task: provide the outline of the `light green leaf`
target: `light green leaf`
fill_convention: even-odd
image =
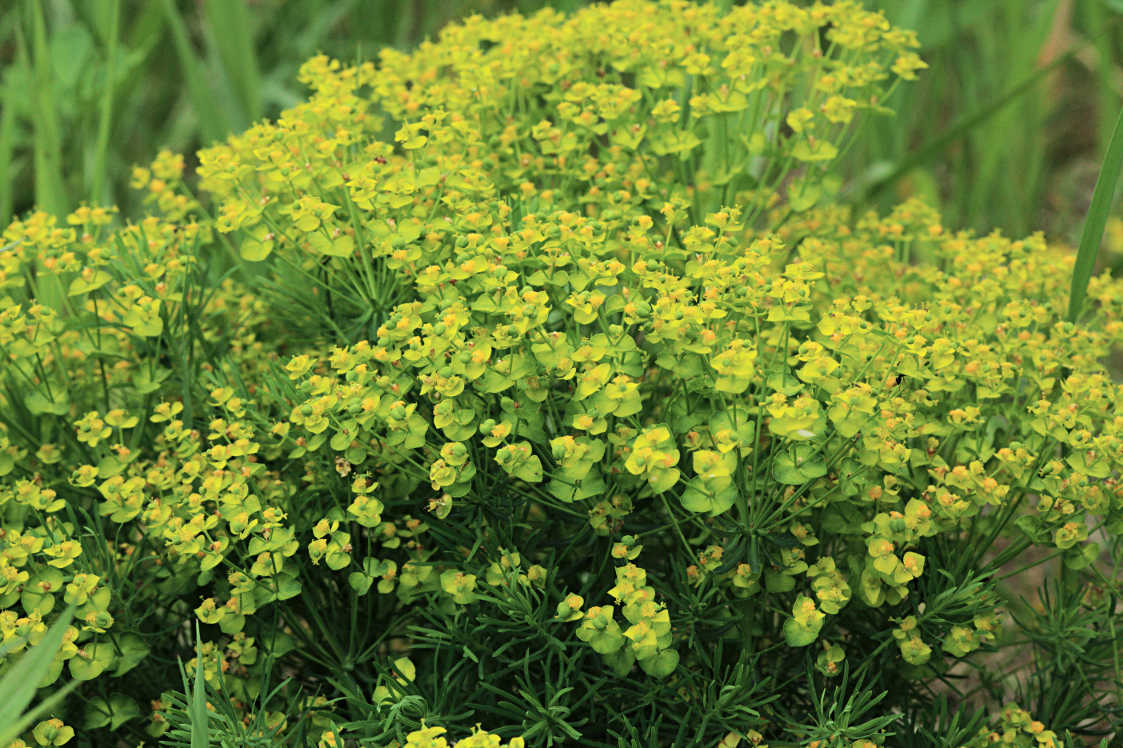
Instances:
[[[75,296],[90,292],[103,286],[111,280],[111,276],[105,271],[98,270],[92,272],[90,278],[77,277],[72,280],[68,288],[68,296]]]
[[[120,652],[113,674],[117,678],[134,668],[149,654],[150,649],[141,637],[135,634],[123,634],[115,639],[116,645]]]
[[[828,141],[819,139],[812,144],[809,140],[805,139],[800,141],[792,148],[792,156],[800,161],[809,162],[817,162],[833,160],[838,154],[838,150],[836,146]]]
[[[274,249],[275,243],[274,237],[265,224],[259,224],[248,231],[246,236],[242,241],[239,248],[239,253],[242,258],[248,261],[255,262],[262,261],[268,257]]]
[[[141,716],[140,710],[136,702],[127,695],[120,693],[115,693],[107,698],[101,695],[96,695],[88,702],[83,722],[83,729],[95,729],[108,726],[114,731],[127,721]]]
[[[640,666],[648,675],[657,678],[664,678],[670,675],[675,669],[679,661],[679,656],[676,650],[665,650],[652,657],[638,661]]]
[[[45,414],[60,415],[65,415],[69,410],[70,405],[68,399],[64,393],[55,393],[53,400],[48,398],[44,393],[37,391],[26,397],[24,404],[33,415],[41,415]]]
[[[353,238],[346,234],[341,234],[337,237],[332,238],[321,231],[315,231],[308,236],[308,241],[312,248],[319,253],[324,255],[343,258],[350,257],[354,252],[355,246]]]
[[[793,618],[789,618],[784,624],[783,631],[787,644],[792,647],[801,647],[806,646],[814,642],[818,637],[819,632],[822,627],[822,619],[817,620],[813,619],[806,625],[800,623]]]
[[[788,203],[791,210],[798,213],[807,210],[815,205],[822,194],[822,187],[818,181],[811,179],[803,179],[791,186],[788,191]]]
[[[71,675],[77,680],[82,681],[92,680],[100,675],[112,664],[114,657],[114,647],[108,642],[98,642],[86,645],[80,649],[79,653],[69,660],[69,667]]]
[[[537,483],[541,481],[543,477],[543,468],[540,459],[535,455],[531,455],[519,468],[513,475],[529,483]]]
[[[64,580],[63,573],[57,569],[47,568],[28,580],[22,591],[21,600],[24,610],[28,613],[37,612],[44,618],[51,612],[55,603],[55,592],[61,591]]]
[[[348,574],[348,582],[350,587],[355,591],[358,596],[363,596],[368,592],[373,582],[373,578],[365,573],[358,571]]]

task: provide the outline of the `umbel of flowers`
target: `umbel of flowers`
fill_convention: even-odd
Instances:
[[[1082,318],[1063,322],[1072,259],[1035,236],[1020,240],[955,232],[915,200],[879,217],[842,207],[830,169],[863,119],[880,114],[889,91],[921,69],[914,37],[854,3],[745,5],[723,14],[715,4],[623,0],[573,13],[467,20],[409,54],[389,50],[355,68],[318,56],[301,69],[309,100],[199,153],[195,176],[170,152],[134,173],[151,213],[125,219],[89,206],[61,220],[37,211],[7,226],[0,255],[0,668],[9,668],[68,606],[76,611],[42,692],[79,682],[57,711],[15,745],[183,740],[189,720],[177,660],[204,678],[213,731],[238,744],[429,746],[806,745],[1057,745],[1120,717],[1103,692],[1119,642],[1112,626],[1123,515],[1123,390],[1103,364],[1123,334],[1123,283],[1095,277]],[[1012,592],[1030,549],[1064,574],[1035,604],[1018,604]],[[1030,663],[1002,681],[987,669]]]

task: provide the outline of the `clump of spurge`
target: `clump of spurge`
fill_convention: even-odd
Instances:
[[[25,746],[186,740],[194,696],[167,685],[198,672],[213,737],[238,745],[400,746],[869,745],[1060,745],[1119,722],[1113,613],[1123,520],[1123,391],[1103,363],[1123,334],[1123,284],[1105,275],[1091,281],[1084,317],[1064,322],[1071,258],[1043,241],[957,233],[915,200],[879,217],[840,205],[833,165],[863,120],[881,113],[891,89],[921,69],[915,36],[850,2],[804,7],[777,1],[720,11],[717,4],[624,0],[575,12],[468,19],[410,53],[389,50],[355,68],[318,56],[301,68],[309,100],[203,151],[189,180],[183,158],[167,152],[134,174],[150,213],[124,217],[91,205],[61,220],[36,211],[5,229],[0,257],[0,668],[8,669],[69,605],[76,611],[42,687],[76,689],[22,739]],[[1020,603],[1018,581],[1037,558],[1055,572],[1037,600]]]

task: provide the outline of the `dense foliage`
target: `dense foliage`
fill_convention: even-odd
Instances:
[[[187,743],[190,687],[169,686],[201,669],[212,707],[210,732],[236,744],[466,746],[579,745],[1061,745],[1082,735],[1105,735],[1121,717],[1116,605],[1123,510],[1123,392],[1102,363],[1123,335],[1123,282],[1094,278],[1082,318],[1064,322],[1072,259],[1037,236],[1019,240],[957,232],[915,200],[883,216],[854,214],[839,201],[830,166],[893,87],[922,69],[913,36],[851,2],[803,8],[780,1],[736,8],[626,0],[574,13],[468,20],[411,53],[388,51],[356,68],[319,56],[301,68],[309,100],[198,154],[197,175],[168,151],[133,175],[151,214],[122,221],[102,207],[83,207],[62,221],[37,211],[8,226],[1,256],[0,627],[9,663],[69,605],[77,610],[43,688],[81,681],[60,710],[25,737],[26,744]],[[1035,602],[1019,601],[1012,583],[1052,560],[1060,572]]]

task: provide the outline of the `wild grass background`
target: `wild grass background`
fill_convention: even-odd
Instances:
[[[187,153],[297,102],[303,94],[294,74],[303,61],[319,51],[347,60],[374,58],[382,46],[407,48],[436,33],[448,21],[472,13],[532,12],[546,4],[570,10],[583,0],[190,0],[3,0],[0,16],[0,225],[36,204],[62,214],[84,201],[135,208],[128,184],[131,165],[149,161],[162,146]],[[1074,245],[1123,92],[1123,0],[869,0],[868,5],[881,8],[894,25],[917,29],[929,67],[916,85],[900,88],[889,103],[898,115],[873,119],[843,161],[848,197],[860,205],[883,207],[915,193],[937,202],[949,225],[1020,235],[1038,229]]]

